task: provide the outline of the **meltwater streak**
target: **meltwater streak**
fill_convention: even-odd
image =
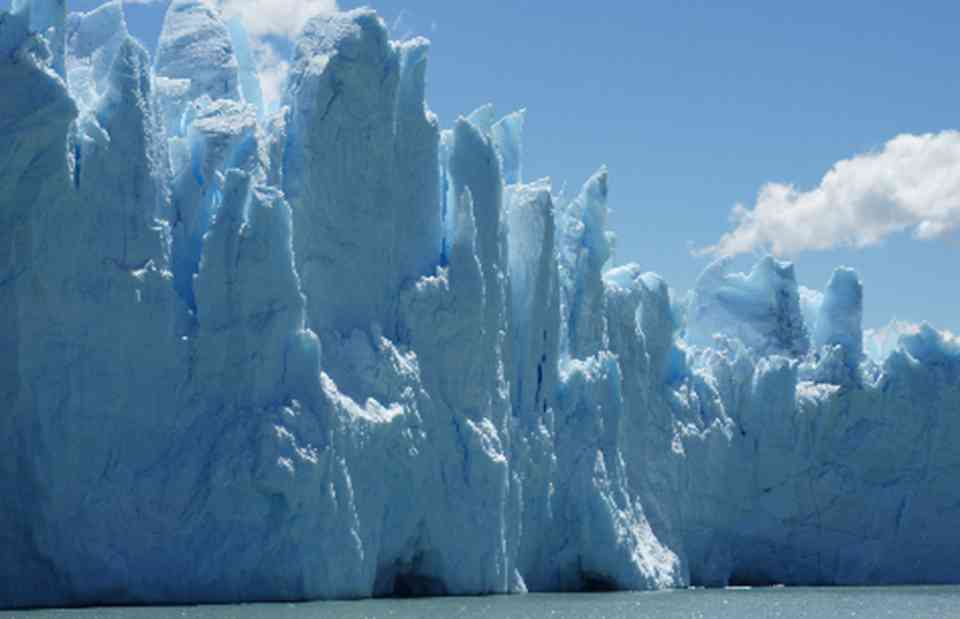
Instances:
[[[900,588],[785,588],[730,590],[692,590],[639,593],[555,594],[469,598],[437,598],[413,600],[383,600],[298,604],[123,608],[0,613],[1,618],[60,619],[174,619],[320,619],[330,617],[341,619],[441,619],[455,618],[538,619],[640,619],[751,618],[802,619],[848,617],[937,619],[960,616],[960,587],[904,587]]]

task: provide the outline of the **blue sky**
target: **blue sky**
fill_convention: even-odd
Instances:
[[[382,0],[373,4],[400,35],[423,34],[433,40],[429,72],[429,102],[444,126],[483,103],[492,102],[504,113],[519,107],[528,108],[525,178],[548,176],[574,191],[601,163],[610,166],[612,227],[618,236],[617,262],[634,261],[665,276],[675,289],[688,289],[711,258],[691,255],[692,249],[713,245],[734,228],[729,215],[736,202],[753,209],[760,188],[770,182],[793,184],[802,195],[787,202],[804,205],[816,222],[833,219],[847,203],[822,196],[843,195],[849,184],[868,194],[898,175],[912,180],[943,160],[943,156],[914,157],[907,172],[887,168],[904,160],[898,149],[868,165],[847,166],[851,181],[832,194],[809,194],[837,161],[878,150],[900,133],[935,133],[958,127],[960,46],[960,2],[893,3],[808,1],[803,3],[674,1],[593,3],[496,1],[472,3],[431,0]],[[960,331],[960,236],[956,228],[933,240],[916,240],[907,232],[879,235],[883,240],[869,247],[817,249],[785,245],[803,284],[822,289],[835,265],[856,267],[866,285],[865,325],[878,326],[896,317]],[[129,12],[132,30],[148,39],[158,31],[161,9],[134,7]],[[938,201],[956,222],[960,199],[941,175],[924,185],[943,185],[939,197],[915,199],[919,209]],[[879,217],[890,210],[866,200],[866,217]],[[785,202],[773,201],[763,207],[776,219]],[[71,9],[85,9],[99,3],[74,1]],[[749,253],[737,259],[747,269],[753,258]],[[367,4],[340,0],[342,9]],[[944,148],[952,150],[955,136],[947,135]],[[948,165],[943,174],[959,179]]]

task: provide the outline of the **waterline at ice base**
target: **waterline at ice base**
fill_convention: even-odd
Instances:
[[[689,295],[676,296],[662,279],[637,265],[613,266],[613,237],[607,229],[608,174],[604,168],[567,196],[546,181],[523,178],[523,111],[499,118],[488,105],[444,127],[424,101],[429,41],[391,41],[383,22],[369,9],[322,15],[310,21],[296,42],[280,105],[266,105],[243,27],[200,0],[173,1],[154,58],[128,34],[120,1],[68,15],[64,0],[18,0],[0,21],[0,549],[0,607],[349,599],[376,596],[647,589],[735,584],[844,585],[960,583],[960,338],[925,325],[898,325],[864,335],[861,317],[866,292],[854,271],[840,267],[819,291],[799,287],[794,265],[766,256],[744,275],[724,258],[708,266]]]

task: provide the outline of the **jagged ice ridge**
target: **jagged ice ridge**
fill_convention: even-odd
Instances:
[[[727,260],[709,266],[688,299],[673,299],[666,282],[634,265],[612,267],[613,236],[606,229],[608,178],[603,168],[573,197],[558,195],[547,180],[525,182],[522,175],[523,111],[499,119],[485,106],[443,131],[424,101],[428,40],[391,41],[382,21],[368,9],[314,18],[296,43],[282,110],[267,116],[244,28],[199,0],[173,1],[155,58],[129,36],[118,0],[85,14],[67,14],[64,0],[15,0],[12,12],[0,15],[0,413],[0,549],[0,606],[295,600],[419,594],[470,594],[589,589],[643,589],[736,583],[863,584],[956,582],[960,574],[960,449],[960,339],[925,325],[862,334],[863,289],[855,272],[839,268],[821,293],[798,286],[793,266],[766,257],[748,274],[735,273]]]

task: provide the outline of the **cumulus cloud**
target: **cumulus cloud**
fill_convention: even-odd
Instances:
[[[286,80],[286,76],[289,70],[289,63],[285,57],[278,53],[271,44],[261,41],[255,44],[255,53],[257,58],[258,72],[264,104],[268,112],[275,110],[281,101]]]
[[[801,191],[789,184],[770,183],[761,188],[753,209],[737,204],[732,213],[733,230],[721,238],[718,243],[694,252],[701,255],[729,256],[759,250],[785,255],[812,250],[824,250],[841,246],[864,247],[876,244],[894,233],[910,231],[916,239],[931,239],[944,236],[960,228],[960,132],[951,130],[933,134],[915,135],[903,134],[887,142],[882,149],[838,162],[823,178],[819,186],[809,191]]]
[[[337,10],[336,0],[221,0],[219,4],[225,18],[240,17],[251,36],[257,38],[273,36],[291,39],[295,38],[309,19],[320,14],[332,12]]]
[[[282,97],[282,92],[289,66],[287,58],[291,42],[297,37],[307,21],[318,15],[330,13],[337,10],[337,0],[216,0],[221,13],[226,20],[239,19],[249,36],[252,50],[256,61],[265,107],[269,113],[277,108]]]

